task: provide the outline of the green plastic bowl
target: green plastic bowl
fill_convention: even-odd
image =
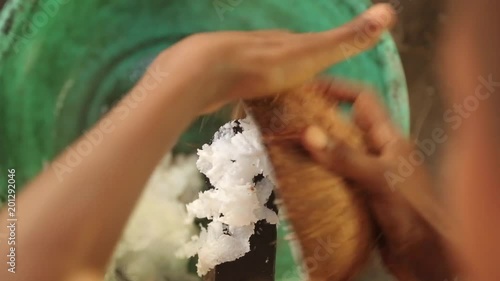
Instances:
[[[58,0],[8,0],[0,14],[0,121],[0,139],[1,171],[11,168],[16,168],[18,187],[35,176],[53,158],[100,118],[118,99],[132,87],[152,59],[161,51],[188,35],[199,32],[222,30],[288,29],[297,32],[323,31],[345,23],[368,7],[371,2],[363,0],[209,0],[188,1],[178,0],[151,0],[129,1],[90,0],[80,1]],[[392,115],[406,132],[409,127],[409,112],[406,83],[397,50],[388,33],[374,49],[331,68],[328,73],[341,77],[363,81],[377,89]],[[199,120],[182,138],[178,151],[194,152],[194,146],[182,146],[183,142],[199,144],[208,141],[218,126],[227,120],[214,117],[208,125]],[[284,231],[281,227],[277,263],[277,280],[284,280],[290,276],[295,264],[291,258],[290,249],[283,239]],[[6,181],[6,173],[2,171],[0,178],[2,182]],[[6,194],[5,185],[1,185],[3,198]]]

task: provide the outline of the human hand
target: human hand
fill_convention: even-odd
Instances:
[[[317,161],[351,182],[353,187],[365,194],[371,211],[381,231],[382,236],[379,245],[385,263],[396,276],[402,280],[418,280],[423,277],[427,280],[444,280],[450,271],[445,260],[441,234],[446,236],[448,231],[444,223],[444,215],[437,200],[433,195],[430,178],[423,164],[414,166],[412,173],[403,176],[398,170],[402,158],[408,160],[416,149],[394,125],[375,95],[365,90],[348,92],[343,90],[341,99],[353,102],[353,121],[363,132],[367,151],[356,151],[342,141],[329,139],[318,127],[309,127],[303,137],[305,147]],[[439,251],[433,258],[427,255],[432,251]],[[436,263],[434,257],[440,257]]]
[[[203,33],[190,36],[160,54],[152,65],[186,80],[186,84],[191,84],[191,91],[200,103],[200,111],[207,112],[213,111],[230,101],[268,95],[286,90],[300,85],[332,65],[366,50],[375,44],[382,33],[395,22],[395,13],[389,4],[377,4],[357,18],[341,27],[322,32],[297,34],[281,30],[238,32],[234,31]]]

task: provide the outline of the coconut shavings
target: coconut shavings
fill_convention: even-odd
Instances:
[[[197,269],[200,276],[205,275],[209,270],[222,263],[236,260],[250,251],[250,244],[249,240],[255,229],[255,224],[259,221],[264,220],[271,224],[278,224],[278,217],[276,213],[265,206],[274,188],[274,181],[271,174],[272,169],[264,147],[261,142],[259,130],[255,124],[248,118],[230,122],[221,127],[215,135],[211,144],[205,144],[198,152],[197,168],[205,174],[214,188],[200,193],[198,199],[187,205],[188,214],[197,218],[207,218],[211,220],[206,229],[202,227],[200,235],[194,237],[178,254],[182,256],[191,256],[198,255]]]

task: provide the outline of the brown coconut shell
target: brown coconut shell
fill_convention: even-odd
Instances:
[[[373,225],[369,212],[362,196],[349,186],[344,179],[334,174],[313,160],[303,148],[300,139],[305,129],[310,125],[315,125],[323,129],[331,138],[343,140],[355,149],[365,149],[361,132],[350,122],[340,114],[335,101],[318,87],[303,87],[274,97],[258,99],[244,102],[245,109],[256,121],[261,131],[264,142],[270,157],[278,184],[278,195],[283,203],[285,214],[292,227],[301,248],[303,263],[308,273],[309,280],[322,280],[341,281],[350,280],[362,269],[369,257],[374,246]]]

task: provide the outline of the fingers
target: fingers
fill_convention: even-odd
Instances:
[[[354,120],[356,124],[365,134],[365,141],[370,150],[376,153],[381,153],[387,145],[401,139],[401,135],[398,130],[393,124],[385,108],[376,96],[376,95],[368,91],[364,91],[358,95],[353,105],[354,113]]]
[[[315,92],[322,93],[329,99],[332,101],[339,101],[353,103],[361,92],[365,89],[357,84],[350,83],[342,80],[329,77],[320,77],[305,86]]]
[[[290,30],[282,29],[272,29],[268,30],[265,30],[251,31],[247,33],[258,38],[266,39],[273,38],[275,39],[281,37],[294,34],[289,31]]]
[[[323,78],[310,83],[307,87],[311,87],[315,91],[324,93],[327,97],[333,101],[352,102],[354,111],[353,117],[356,124],[363,132],[365,141],[370,151],[376,154],[380,154],[388,144],[395,144],[402,139],[402,135],[394,124],[385,108],[376,95],[365,87],[336,79],[327,78]]]
[[[395,20],[395,13],[391,6],[387,4],[376,4],[361,15],[341,27],[318,33],[308,34],[297,37],[297,40],[305,43],[301,50],[303,54],[309,54],[314,51],[317,55],[317,59],[323,61],[323,67],[327,67],[331,65],[356,55],[372,47],[379,39],[380,35],[394,24]]]
[[[389,170],[389,166],[377,158],[365,153],[353,149],[341,141],[335,140],[330,140],[322,130],[316,127],[310,127],[305,132],[303,138],[304,145],[314,159],[340,176],[351,180],[357,183],[357,187],[373,196],[385,196],[394,190],[397,190],[410,206],[442,234],[448,236],[450,232],[448,227],[444,223],[446,217],[436,200],[431,195],[425,187],[431,186],[427,181],[426,175],[421,170],[419,173],[415,172],[412,176],[405,181],[405,188],[389,189],[380,187],[389,187],[384,175]]]
[[[381,102],[378,99],[375,94],[366,90],[359,94],[353,104],[353,107],[355,111],[354,116],[356,124],[364,131],[370,131],[374,127],[383,122],[386,122],[389,118],[388,114]]]
[[[323,32],[299,34],[287,34],[277,38],[270,38],[276,44],[267,44],[276,48],[267,48],[267,59],[262,67],[265,67],[269,83],[265,88],[268,93],[276,92],[302,84],[330,66],[356,55],[370,48],[378,41],[381,34],[395,22],[395,13],[389,4],[378,4],[373,6],[367,11],[352,21],[338,28]]]
[[[303,138],[304,145],[314,159],[341,176],[352,180],[362,185],[360,186],[370,189],[369,192],[381,192],[374,188],[380,186],[381,176],[384,173],[380,171],[381,165],[377,159],[365,153],[353,149],[342,141],[329,139],[323,131],[317,127],[310,127],[305,131]]]
[[[384,4],[378,4],[373,6],[367,11],[350,22],[340,27],[323,32],[299,35],[294,39],[298,42],[297,55],[302,56],[307,59],[311,59],[309,56],[313,54],[314,67],[320,70],[347,59],[356,55],[370,48],[377,43],[381,34],[387,29],[391,27],[395,20],[395,14],[390,5]]]

